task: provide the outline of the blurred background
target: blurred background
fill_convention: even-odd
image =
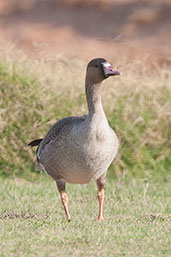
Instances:
[[[0,41],[11,42],[15,43],[17,47],[25,49],[31,53],[41,48],[48,53],[56,51],[78,56],[89,58],[96,56],[108,56],[122,54],[131,57],[140,56],[146,53],[150,54],[150,62],[158,61],[162,63],[170,63],[171,49],[170,45],[171,41],[171,0],[77,0],[5,0],[7,1],[0,0]]]
[[[0,138],[1,142],[0,149],[0,174],[9,175],[15,175],[31,177],[30,170],[35,174],[35,150],[27,147],[28,142],[37,138],[42,138],[56,121],[68,116],[87,114],[87,109],[84,91],[84,81],[86,65],[89,60],[96,57],[104,57],[115,67],[121,70],[124,75],[116,78],[107,80],[107,86],[103,88],[102,92],[104,108],[110,124],[116,131],[121,143],[119,155],[110,170],[116,174],[144,174],[144,176],[152,176],[158,174],[160,178],[164,173],[169,174],[170,166],[170,136],[171,84],[171,0],[63,0],[0,0]]]

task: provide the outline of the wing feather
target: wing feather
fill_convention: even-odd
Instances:
[[[76,116],[70,117],[68,117],[61,120],[55,123],[48,132],[44,138],[40,143],[37,149],[36,155],[37,153],[37,159],[39,163],[41,153],[48,144],[54,140],[58,138],[60,141],[60,138],[64,136],[69,130],[72,126],[74,124],[82,122],[86,119],[87,116],[85,115],[86,116],[74,117]]]

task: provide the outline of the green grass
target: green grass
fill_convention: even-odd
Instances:
[[[69,196],[69,206],[72,220],[69,224],[66,220],[64,213],[55,184],[48,176],[40,176],[36,182],[31,182],[21,179],[0,179],[0,249],[1,247],[0,256],[30,256],[67,256],[105,256],[129,256],[133,257],[142,256],[152,257],[171,256],[171,195],[170,180],[169,176],[155,182],[147,179],[132,179],[127,175],[117,178],[109,174],[105,192],[105,198],[104,211],[105,221],[100,223],[97,219],[98,211],[98,203],[96,197],[97,191],[95,183],[84,186],[76,185],[68,185],[67,189]]]
[[[87,114],[87,108],[84,91],[84,79],[87,62],[74,58],[70,59],[64,56],[54,56],[52,60],[30,58],[23,53],[13,49],[0,54],[0,138],[1,142],[0,147],[0,175],[13,177],[18,176],[33,180],[36,176],[35,171],[35,151],[27,147],[28,142],[34,139],[43,137],[54,123],[58,120],[71,115],[82,115]],[[149,74],[149,68],[143,59],[137,62],[136,60],[131,63],[129,59],[114,56],[110,58],[111,63],[116,63],[117,67],[123,72],[123,76],[111,78],[105,81],[102,88],[103,103],[107,117],[111,126],[116,130],[121,144],[119,154],[111,170],[118,174],[129,171],[135,176],[157,176],[161,174],[167,174],[171,165],[170,154],[171,156],[171,143],[170,139],[171,131],[171,90],[170,67],[154,67]]]
[[[131,64],[129,59],[112,56],[110,61],[116,65],[123,73],[122,77],[112,78],[104,82],[102,93],[104,108],[111,127],[117,132],[120,142],[120,147],[118,157],[111,166],[108,173],[108,182],[105,193],[105,206],[104,210],[105,222],[101,223],[97,221],[98,205],[96,197],[97,189],[94,183],[85,186],[75,185],[68,185],[69,204],[72,222],[67,223],[55,184],[50,178],[35,171],[35,150],[27,147],[28,142],[34,139],[43,137],[51,126],[59,119],[73,115],[81,115],[87,113],[84,91],[84,78],[86,62],[75,58],[70,59],[63,56],[54,56],[52,60],[40,59],[32,59],[24,54],[13,49],[0,54],[0,186],[0,256],[45,256],[49,257],[60,256],[112,256],[141,257],[171,256],[171,190],[170,186],[171,178],[171,143],[170,139],[171,117],[171,90],[170,67],[155,67],[149,72],[149,68],[145,60],[134,60]]]

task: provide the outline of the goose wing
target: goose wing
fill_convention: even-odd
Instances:
[[[85,115],[86,116],[74,117],[68,117],[61,120],[55,123],[48,132],[45,137],[41,140],[40,139],[36,140],[32,141],[30,144],[34,145],[34,143],[35,141],[39,142],[38,148],[36,153],[38,162],[39,162],[41,153],[47,145],[51,143],[52,141],[57,140],[63,139],[70,130],[72,127],[72,126],[82,122],[86,119],[87,116]]]

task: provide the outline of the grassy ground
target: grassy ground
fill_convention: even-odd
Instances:
[[[34,139],[43,137],[52,125],[58,120],[67,116],[87,114],[87,108],[84,91],[84,81],[86,62],[72,58],[72,61],[68,58],[58,55],[50,59],[40,58],[42,59],[30,58],[24,54],[13,49],[11,49],[0,54],[0,138],[1,142],[0,147],[0,174],[4,176],[22,176],[31,179],[34,175],[35,151],[27,147],[28,142]],[[170,67],[161,67],[156,64],[150,68],[148,64],[148,56],[131,62],[123,56],[113,57],[109,61],[121,70],[124,75],[108,79],[103,83],[102,94],[105,111],[110,124],[115,130],[120,140],[121,145],[118,157],[111,169],[118,175],[128,171],[134,175],[141,174],[150,176],[167,173],[171,165],[171,161],[170,157],[171,151],[170,135],[171,113],[171,90]]]
[[[29,182],[22,179],[10,180],[11,179],[0,180],[1,187],[0,188],[0,247],[1,249],[0,256],[60,256],[128,256],[134,257],[141,256],[171,256],[171,191],[169,183],[169,176],[155,182],[151,180],[128,178],[127,175],[117,178],[109,175],[105,195],[104,222],[97,221],[98,207],[96,196],[96,186],[94,183],[85,186],[73,185],[68,185],[69,203],[70,211],[72,216],[72,220],[69,224],[65,219],[64,213],[55,184],[48,176],[42,176],[35,182]]]
[[[130,61],[121,56],[111,56],[111,62],[125,74],[121,77],[111,78],[104,82],[102,93],[105,111],[110,124],[116,131],[120,140],[120,149],[116,160],[109,169],[106,193],[104,215],[106,219],[104,223],[98,223],[97,214],[96,185],[92,184],[86,186],[68,185],[70,211],[73,219],[71,223],[66,222],[55,184],[48,177],[35,172],[35,151],[26,147],[29,141],[44,136],[52,124],[57,120],[70,115],[81,115],[87,113],[84,91],[84,78],[86,62],[74,58],[70,59],[59,55],[50,59],[31,59],[26,55],[13,49],[0,53],[0,186],[0,256],[112,256],[148,256],[170,256],[171,209],[170,203],[171,197],[170,180],[171,155],[170,134],[170,108],[171,90],[170,67],[148,66],[148,59],[145,55],[141,61],[137,60]]]

